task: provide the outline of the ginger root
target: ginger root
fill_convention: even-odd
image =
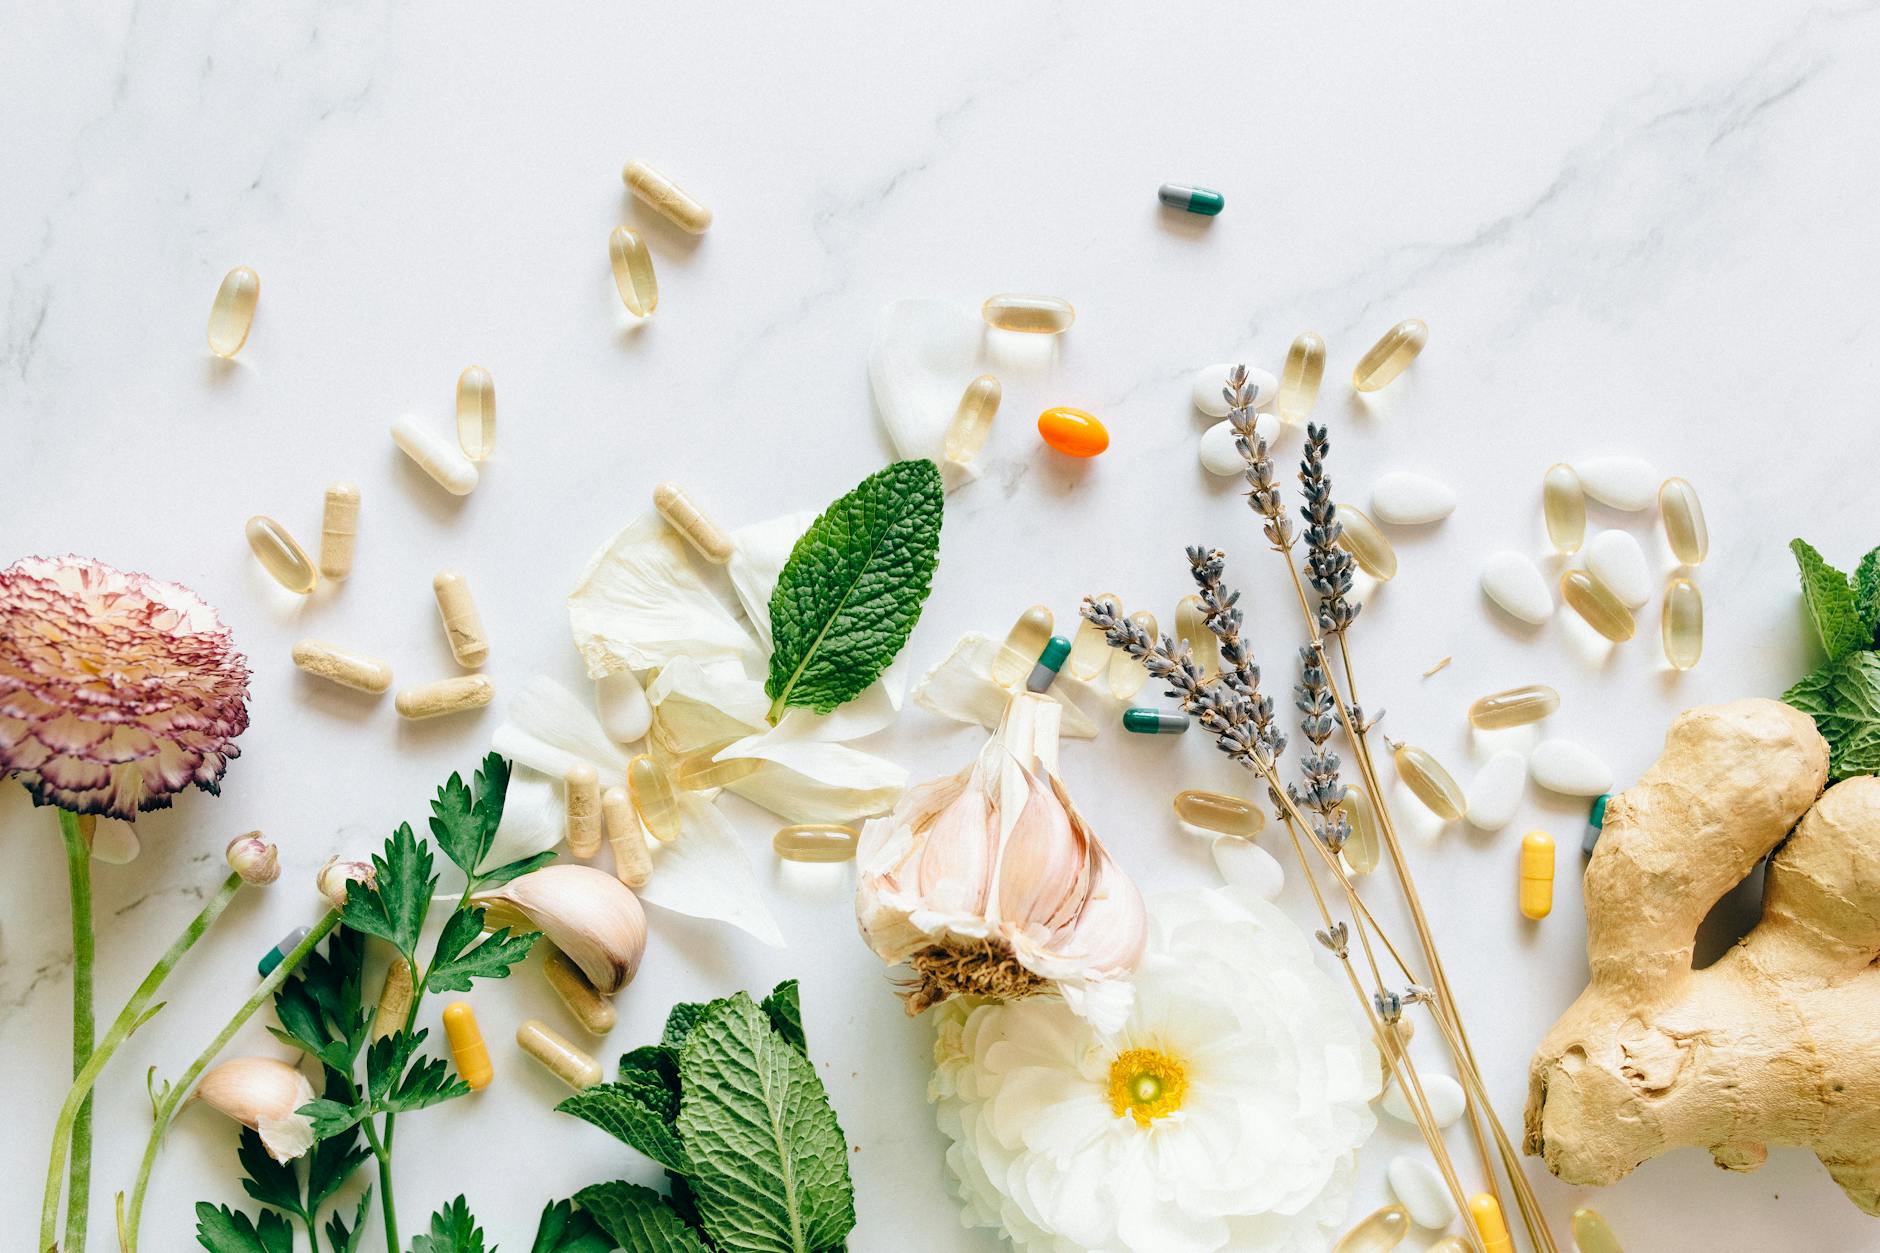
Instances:
[[[1725,1170],[1754,1170],[1771,1144],[1807,1147],[1859,1208],[1880,1216],[1880,830],[1880,778],[1852,777],[1823,794],[1829,751],[1810,718],[1777,701],[1757,699],[1690,710],[1672,724],[1663,754],[1637,785],[1614,797],[1585,879],[1590,983],[1541,1043],[1530,1065],[1524,1148],[1570,1184],[1607,1185],[1671,1147],[1702,1146]],[[1692,970],[1695,932],[1710,908],[1779,843],[1767,867],[1762,918],[1745,938],[1707,969]]]

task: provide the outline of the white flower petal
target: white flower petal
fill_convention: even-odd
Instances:
[[[643,902],[690,916],[726,922],[777,948],[786,945],[781,931],[770,912],[749,861],[730,824],[711,803],[693,796],[680,796],[681,836],[671,844],[653,843],[651,876],[637,894]]]
[[[655,513],[647,513],[620,532],[592,558],[566,603],[575,644],[593,678],[622,669],[643,670],[659,667],[680,656],[703,661],[724,657],[738,658],[754,669],[762,665],[763,652],[726,603],[707,583],[686,542]]]
[[[760,683],[748,676],[736,659],[721,659],[704,664],[684,657],[665,666],[646,690],[655,708],[655,723],[660,740],[675,752],[687,753],[744,739],[767,725],[765,718],[769,704]]]
[[[915,687],[912,698],[923,707],[948,719],[997,729],[1012,694],[991,680],[989,669],[1002,643],[975,631],[963,635],[949,655],[930,670]],[[1093,687],[1061,673],[1047,695],[1064,707],[1060,734],[1072,738],[1095,738],[1098,723],[1087,710]],[[1067,699],[1065,694],[1075,692],[1075,699]]]
[[[978,477],[977,468],[950,464],[944,457],[946,432],[967,384],[980,373],[986,325],[968,306],[937,300],[902,300],[885,309],[869,354],[868,371],[876,406],[893,445],[902,458],[931,458],[941,467],[948,490]]]
[[[489,850],[477,869],[488,870],[552,849],[565,837],[565,803],[557,784],[547,776],[524,765],[513,768],[504,801],[503,816]]]
[[[776,582],[796,543],[817,516],[808,512],[797,512],[738,529],[733,534],[734,554],[727,566],[727,573],[752,631],[767,652],[772,646],[769,604]]]
[[[602,776],[602,787],[623,784],[629,757],[605,732],[590,705],[553,680],[539,676],[529,681],[507,706],[505,722],[495,730],[491,747],[500,754],[559,780],[576,761],[586,761]]]
[[[840,744],[764,737],[766,742],[753,745],[735,745],[721,753],[719,758],[746,757],[777,763],[731,783],[727,789],[793,822],[849,822],[887,812],[906,789],[907,771],[895,763]]]

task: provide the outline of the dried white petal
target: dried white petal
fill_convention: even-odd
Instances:
[[[704,661],[725,657],[738,658],[754,671],[764,665],[764,653],[725,600],[712,589],[686,541],[655,513],[649,511],[616,535],[589,562],[567,602],[574,642],[593,678],[622,669],[643,670],[659,667],[679,656]]]
[[[1013,694],[988,677],[1001,643],[975,631],[963,635],[949,655],[929,671],[912,692],[914,701],[939,716],[996,730]],[[1104,684],[1087,683],[1061,672],[1046,695],[1064,707],[1060,734],[1070,738],[1095,738],[1099,722],[1089,711],[1095,707],[1113,710],[1115,702]]]

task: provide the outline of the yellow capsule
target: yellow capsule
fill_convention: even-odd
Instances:
[[[1373,1212],[1348,1231],[1333,1247],[1332,1253],[1387,1253],[1401,1243],[1410,1230],[1410,1219],[1402,1206],[1391,1205]]]
[[[603,1072],[598,1062],[540,1021],[532,1019],[522,1022],[517,1031],[517,1044],[529,1055],[577,1092],[602,1082]]]
[[[668,481],[657,484],[653,494],[653,503],[663,518],[688,541],[697,552],[708,561],[717,564],[726,564],[733,556],[733,545],[729,537],[717,524],[704,514],[678,484]]]
[[[1556,463],[1547,470],[1543,480],[1543,511],[1550,542],[1557,553],[1568,555],[1577,552],[1583,542],[1586,526],[1585,494],[1580,478],[1572,466],[1565,463]]]
[[[601,804],[609,845],[613,853],[616,877],[630,888],[643,887],[650,875],[651,863],[640,818],[635,812],[627,789],[616,786],[606,790],[601,799]]]
[[[658,285],[650,253],[640,235],[624,225],[615,228],[610,236],[609,247],[613,277],[622,302],[635,317],[649,317],[655,310],[658,302]]]
[[[276,582],[291,592],[303,595],[311,593],[318,583],[318,574],[304,550],[280,523],[269,517],[257,515],[246,521],[245,532],[249,546],[264,569]]]
[[[229,271],[222,281],[214,299],[208,321],[207,338],[209,348],[217,357],[232,359],[243,346],[250,332],[258,304],[259,280],[255,271],[243,265]]]
[[[1290,347],[1283,367],[1275,404],[1275,408],[1284,420],[1302,423],[1310,414],[1319,392],[1326,360],[1326,343],[1317,333],[1308,331],[1297,336]]]
[[[493,683],[485,676],[478,674],[441,680],[400,690],[394,699],[397,712],[406,719],[417,720],[456,713],[483,707],[490,703],[494,694]]]
[[[1573,1212],[1571,1220],[1571,1230],[1578,1253],[1623,1253],[1623,1249],[1603,1217],[1590,1207],[1580,1207]]]
[[[1410,791],[1436,815],[1446,821],[1461,819],[1466,809],[1466,796],[1445,768],[1427,751],[1414,745],[1398,744],[1392,747],[1393,758],[1399,777]]]
[[[623,180],[636,197],[684,231],[695,235],[705,233],[712,221],[712,212],[661,172],[643,161],[635,160],[623,167]]]
[[[1562,573],[1559,582],[1562,599],[1599,634],[1616,643],[1622,643],[1630,639],[1636,630],[1633,613],[1607,589],[1584,570],[1570,569]]]
[[[1251,801],[1239,797],[1203,790],[1184,790],[1173,798],[1172,807],[1179,820],[1188,825],[1230,836],[1251,837],[1264,827],[1264,815]]]
[[[984,447],[1002,398],[1002,387],[996,377],[986,373],[967,384],[945,436],[945,459],[955,464],[963,465],[973,460]]]
[[[320,573],[335,580],[342,580],[349,575],[354,561],[360,494],[358,487],[348,482],[336,482],[327,489],[324,499],[319,567]]]
[[[355,690],[376,695],[388,690],[393,680],[391,668],[382,661],[337,645],[304,638],[293,646],[292,655],[294,665],[306,673]]]
[[[1374,392],[1388,385],[1418,356],[1428,341],[1428,327],[1422,320],[1413,318],[1401,322],[1391,328],[1361,358],[1352,375],[1352,386],[1359,392]]]
[[[1680,562],[1687,565],[1701,564],[1707,556],[1709,536],[1702,506],[1693,487],[1685,479],[1675,477],[1664,480],[1659,493],[1660,510],[1669,545]]]
[[[679,837],[679,817],[677,801],[672,784],[650,755],[640,754],[631,760],[627,773],[628,789],[632,807],[646,830],[663,843],[671,843]]]
[[[1485,1192],[1477,1195],[1470,1200],[1471,1214],[1486,1253],[1514,1253],[1514,1245],[1499,1204],[1493,1195]]]
[[[1556,711],[1560,703],[1559,693],[1549,685],[1533,684],[1497,692],[1478,699],[1468,709],[1468,718],[1474,727],[1485,730],[1500,729],[1528,724],[1549,716]]]
[[[492,452],[496,431],[496,401],[492,375],[480,365],[471,365],[460,374],[456,391],[456,417],[459,444],[465,456],[475,463],[485,460]]]
[[[459,1000],[453,1002],[444,1009],[442,1017],[447,1039],[458,1074],[471,1089],[480,1090],[488,1086],[493,1077],[493,1067],[472,1007],[466,1001]]]
[[[543,941],[542,946],[545,950],[543,969],[545,978],[563,1004],[588,1033],[602,1036],[612,1029],[617,1020],[617,1012],[612,1002],[597,991],[576,963],[558,948]]]
[[[411,968],[403,956],[395,957],[387,970],[371,1028],[371,1039],[377,1040],[406,1029],[413,997],[413,984]]]
[[[411,415],[403,415],[391,425],[390,433],[395,445],[435,482],[451,494],[459,496],[467,495],[475,489],[481,477],[476,464],[465,457],[455,443],[438,434]]]
[[[675,774],[676,786],[683,791],[705,791],[723,787],[747,777],[766,764],[762,758],[735,758],[723,761],[713,759],[727,745],[721,744],[701,750],[686,757],[679,764]]]
[[[1067,302],[1056,297],[1006,293],[989,297],[982,305],[982,317],[988,325],[1001,330],[1032,333],[1057,334],[1069,330],[1075,319],[1075,309]]]
[[[1127,700],[1135,696],[1149,677],[1148,672],[1141,661],[1121,649],[1111,649],[1106,669],[1106,681],[1112,696],[1120,700]],[[1143,629],[1152,641],[1158,637],[1158,624],[1153,614],[1145,610],[1129,615],[1129,621]]]
[[[1002,687],[1011,687],[1027,677],[1052,634],[1054,627],[1054,615],[1046,605],[1034,604],[1019,616],[992,662],[992,679]]]
[[[1087,619],[1081,619],[1072,641],[1072,648],[1063,667],[1075,678],[1087,681],[1095,679],[1107,667],[1110,651],[1105,632]],[[1104,593],[1097,599],[1109,601],[1120,612],[1120,600],[1115,593]]]
[[[808,863],[832,863],[853,860],[860,834],[856,828],[839,824],[811,823],[786,826],[779,829],[773,837],[773,850],[780,859]]]
[[[1349,823],[1350,833],[1342,850],[1347,867],[1354,873],[1367,874],[1375,870],[1381,861],[1381,842],[1375,808],[1366,792],[1356,785],[1346,785],[1344,798],[1338,807]]]
[[[570,851],[575,857],[585,860],[590,858],[598,851],[601,840],[601,817],[602,803],[597,770],[586,761],[576,761],[567,767],[564,773],[566,830]]]
[[[1661,621],[1662,642],[1667,661],[1676,669],[1682,671],[1694,667],[1701,657],[1703,640],[1703,610],[1701,594],[1695,584],[1682,576],[1671,579],[1665,593]]]
[[[451,650],[456,661],[466,668],[481,667],[489,657],[490,647],[477,606],[464,576],[456,570],[446,570],[438,572],[433,581],[434,595]]]
[[[1218,638],[1207,628],[1205,607],[1198,594],[1191,593],[1179,599],[1175,617],[1175,639],[1189,643],[1195,664],[1200,667],[1204,679],[1218,675],[1222,669]]]
[[[1337,543],[1349,553],[1364,572],[1380,582],[1389,581],[1397,573],[1398,563],[1393,547],[1372,519],[1354,506],[1338,502],[1335,506],[1335,518],[1341,525],[1341,533]]]
[[[1546,832],[1535,830],[1523,836],[1519,862],[1519,905],[1522,915],[1533,920],[1539,920],[1551,913],[1555,859],[1555,842]]]

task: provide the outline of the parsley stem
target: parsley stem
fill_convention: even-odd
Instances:
[[[95,1034],[93,979],[95,950],[90,877],[90,846],[82,834],[77,814],[60,809],[58,819],[67,854],[72,912],[73,954],[73,1067],[75,1082],[91,1058]],[[64,1247],[72,1253],[83,1253],[88,1218],[92,1131],[92,1103],[88,1091],[75,1113],[70,1135],[69,1188]],[[42,1248],[52,1247],[48,1227],[54,1221],[57,1199],[52,1195],[49,1210],[42,1215]]]

